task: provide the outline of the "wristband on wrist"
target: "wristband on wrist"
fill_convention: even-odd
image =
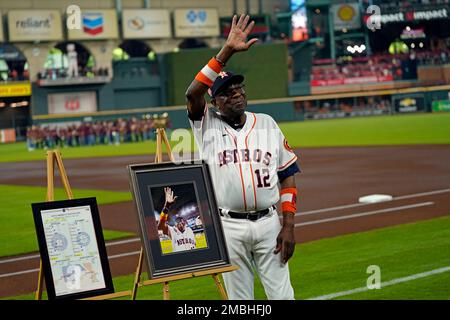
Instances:
[[[282,212],[286,212],[290,213],[295,214],[297,210],[296,204],[297,196],[297,189],[295,188],[283,188],[280,193],[281,197]]]
[[[222,67],[225,67],[225,63],[216,56],[218,55],[214,56],[214,59],[216,59]]]
[[[208,86],[210,88],[218,76],[218,74],[222,71],[224,64],[221,64],[224,62],[218,61],[216,57],[214,57],[209,60],[208,64],[203,67],[200,72],[196,75],[195,79],[200,82]]]
[[[168,219],[168,215],[167,213],[161,212],[160,217],[160,221],[161,223],[166,221]]]

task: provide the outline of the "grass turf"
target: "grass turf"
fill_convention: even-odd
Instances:
[[[381,269],[381,281],[383,282],[443,267],[450,266],[450,216],[436,219],[325,239],[303,244],[297,245],[295,254],[290,261],[291,281],[294,287],[296,299],[305,299],[366,286],[368,276],[366,272],[368,265],[378,265]],[[338,299],[450,299],[450,271],[380,289],[342,297]],[[171,299],[221,299],[211,277],[202,277],[170,283]],[[138,299],[153,299],[157,300],[162,298],[161,284],[139,288]],[[113,278],[116,291],[131,290],[134,275]],[[255,299],[266,299],[261,284],[257,281],[255,287]],[[33,299],[33,294],[29,294],[8,299]]]
[[[450,113],[442,113],[440,114],[421,114],[352,118],[280,123],[280,127],[288,140],[291,147],[353,146],[379,145],[426,144],[450,144]],[[153,140],[148,142],[131,143],[115,146],[100,146],[69,148],[65,148],[61,151],[64,159],[153,154],[157,145]],[[44,150],[28,151],[24,142],[12,144],[0,145],[0,162],[10,162],[40,160],[46,159]],[[191,138],[191,148],[195,148],[192,136]]]
[[[38,249],[32,212],[31,203],[45,201],[46,188],[42,187],[7,185],[0,185],[0,256],[8,256],[15,255],[37,251]],[[116,192],[84,189],[72,189],[73,193],[77,198],[92,197],[96,197],[98,205],[102,204],[113,203],[131,200],[131,194],[127,192]],[[129,233],[104,230],[105,239],[109,240],[133,235]],[[60,188],[55,188],[55,200],[60,200],[67,199],[64,189]],[[16,200],[21,198],[21,202]]]

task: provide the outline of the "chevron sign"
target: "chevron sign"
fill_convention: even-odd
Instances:
[[[96,35],[103,32],[103,25],[104,21],[102,13],[84,13],[83,16],[83,28],[84,32],[92,35]]]

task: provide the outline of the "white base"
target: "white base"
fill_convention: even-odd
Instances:
[[[361,203],[374,203],[388,201],[392,200],[394,198],[390,195],[378,194],[372,194],[374,195],[369,195],[361,197],[360,197],[358,201]]]

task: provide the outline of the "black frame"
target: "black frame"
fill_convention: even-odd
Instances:
[[[83,198],[49,202],[33,203],[32,208],[42,265],[48,297],[49,300],[57,300],[80,299],[107,294],[114,293],[114,288],[104,239],[100,219],[96,198],[93,197],[89,198]],[[49,255],[42,218],[41,211],[46,210],[69,208],[79,206],[89,206],[91,211],[91,215],[93,223],[102,270],[105,283],[105,288],[98,289],[57,296],[55,290]]]
[[[218,208],[207,163],[194,164],[155,163],[151,164],[137,164],[128,166],[130,184],[140,227],[141,242],[144,249],[149,278],[153,279],[215,268],[231,266]],[[193,182],[198,191],[199,203],[204,226],[205,234],[209,247],[198,250],[186,251],[168,255],[162,253],[159,237],[157,232],[156,221],[154,214],[155,209],[149,191],[154,186],[177,184]],[[152,225],[148,226],[149,220]]]

